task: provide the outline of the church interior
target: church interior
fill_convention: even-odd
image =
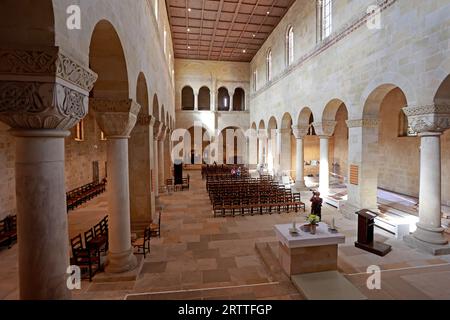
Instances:
[[[198,0],[0,0],[0,300],[450,300],[450,0]]]

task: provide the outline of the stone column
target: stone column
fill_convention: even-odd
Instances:
[[[295,187],[299,190],[307,190],[304,180],[304,137],[308,134],[309,126],[305,125],[303,126],[292,126],[293,133],[296,140],[296,180]]]
[[[131,245],[130,204],[129,181],[128,140],[137,120],[137,116],[141,107],[132,100],[121,100],[91,99],[91,104],[95,112],[96,119],[101,129],[105,134],[107,141],[108,195],[109,231],[109,244],[108,261],[106,267],[106,271],[112,273],[121,273],[134,269],[138,264]]]
[[[172,162],[171,153],[172,149],[171,144],[171,139],[170,139],[172,131],[168,127],[165,139],[164,142],[165,157],[164,155],[165,161],[164,163],[165,167],[165,171],[164,169],[165,174],[164,179],[164,183],[168,178],[172,178]]]
[[[11,133],[16,140],[15,173],[16,201],[18,232],[18,252],[19,294],[21,299],[43,300],[70,299],[71,294],[67,287],[67,269],[69,265],[69,242],[65,186],[65,157],[64,138],[70,135],[69,129],[85,117],[88,111],[88,94],[97,78],[95,73],[60,52],[57,47],[46,47],[38,50],[31,48],[17,50],[11,49],[0,49],[0,120],[12,128]]]
[[[233,111],[233,104],[234,94],[231,94],[230,92],[229,97],[230,97],[229,101],[230,105],[229,107],[229,111]]]
[[[215,111],[217,110],[216,105],[216,94],[217,94],[215,90],[212,89],[210,93],[210,99],[211,97],[210,104],[210,109],[211,111]]]
[[[258,145],[258,163],[259,165],[263,165],[264,163],[264,143],[265,135],[263,134],[261,134],[261,129],[260,132],[258,135]]]
[[[424,249],[433,254],[438,255],[450,253],[450,247],[447,240],[443,235],[444,229],[441,224],[441,155],[440,138],[443,132],[450,127],[450,105],[429,105],[431,106],[407,107],[403,109],[408,118],[410,125],[415,132],[418,132],[421,140],[420,171],[419,215],[419,221],[417,224],[417,229],[412,236],[406,236],[405,241],[413,246]]]
[[[248,129],[247,132],[247,151],[246,149],[247,158],[246,160],[248,164],[250,169],[255,169],[258,162],[258,154],[257,150],[258,144],[258,137],[257,133],[255,129]]]
[[[319,181],[319,190],[323,196],[327,196],[329,192],[329,139],[333,134],[336,125],[336,121],[324,121],[319,123],[313,123],[313,125],[317,134],[320,138],[320,158]]]
[[[195,93],[194,96],[194,110],[197,111],[198,109],[198,93]]]

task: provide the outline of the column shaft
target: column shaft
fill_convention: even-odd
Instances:
[[[128,162],[128,138],[112,138],[108,137],[107,143],[108,175],[108,198],[109,220],[109,243],[108,264],[105,271],[115,273],[124,272],[133,269],[137,264],[136,258],[133,254],[131,245],[129,187]]]
[[[158,152],[159,160],[159,167],[158,171],[159,175],[159,185],[161,186],[165,185],[164,179],[165,175],[165,170],[164,155],[165,151],[164,144],[164,140],[159,140],[158,145],[159,143],[159,154]]]
[[[327,136],[321,136],[320,139],[320,157],[319,186],[319,190],[323,196],[327,195],[329,191],[329,162],[328,158],[329,148],[329,137]]]
[[[303,139],[296,139],[296,187],[300,188],[305,187],[304,178],[304,148]]]
[[[198,94],[194,94],[194,110],[198,110]]]
[[[67,269],[69,265],[67,211],[66,207],[64,159],[64,137],[68,135],[67,131],[45,130],[35,130],[31,131],[16,131],[16,162],[15,167],[18,234],[19,252],[18,256],[20,299],[70,299],[71,295],[66,285]]]
[[[159,197],[159,163],[160,159],[159,155],[158,140],[154,139],[154,143],[153,141],[154,147],[154,160],[155,158],[154,166],[154,170],[153,181],[154,185],[155,197]]]
[[[441,133],[421,133],[420,174],[419,216],[419,220],[414,237],[420,240],[428,243],[442,245],[448,242],[443,236],[443,229],[441,226],[441,166],[440,139]]]

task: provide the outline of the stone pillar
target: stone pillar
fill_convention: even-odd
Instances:
[[[230,99],[229,101],[230,105],[229,107],[229,111],[233,111],[233,104],[234,94],[230,93],[229,95]]]
[[[152,179],[154,186],[155,197],[159,197],[159,167],[160,167],[159,163],[160,159],[159,154],[160,150],[159,149],[158,137],[160,136],[162,129],[162,122],[161,122],[157,120],[155,122],[153,136],[153,144],[154,156],[155,162],[154,160],[153,174]]]
[[[211,97],[210,104],[210,109],[211,111],[215,111],[217,110],[216,105],[216,95],[217,95],[216,91],[212,89],[210,93],[210,99]]]
[[[349,177],[347,185],[348,195],[348,200],[340,204],[339,210],[347,218],[353,220],[357,220],[356,212],[362,209],[368,209],[376,212],[378,210],[377,205],[377,195],[378,173],[379,160],[378,153],[378,135],[379,119],[358,119],[346,121],[349,131],[348,161],[349,165],[347,177]],[[357,178],[351,179],[352,175]]]
[[[153,156],[153,127],[156,119],[151,115],[139,114],[136,126],[132,131],[129,143],[129,163],[130,197],[131,225],[133,232],[141,233],[151,222],[155,211],[155,195],[152,189],[151,180]]]
[[[258,164],[258,154],[257,150],[258,146],[258,135],[256,130],[254,129],[248,129],[247,132],[247,151],[246,149],[247,158],[246,160],[248,164],[250,169],[255,169],[257,164]]]
[[[259,134],[258,137],[258,163],[259,165],[263,165],[264,163],[264,147],[265,135]]]
[[[172,171],[173,165],[171,155],[172,148],[171,145],[171,139],[170,139],[172,131],[168,127],[165,139],[164,142],[165,157],[164,155],[165,161],[164,163],[165,167],[165,171],[164,169],[165,174],[164,179],[164,183],[168,178],[172,178]]]
[[[88,94],[97,78],[96,74],[59,51],[57,47],[46,48],[0,49],[0,120],[12,128],[11,133],[16,140],[15,173],[16,200],[18,233],[18,255],[19,289],[20,299],[40,300],[71,299],[71,294],[67,287],[67,269],[69,265],[69,249],[66,198],[65,189],[65,159],[64,138],[70,135],[69,129],[76,125],[88,112]]]
[[[307,190],[304,180],[304,137],[308,134],[309,126],[305,125],[303,126],[292,126],[293,133],[296,140],[296,180],[295,187],[300,190]]]
[[[414,131],[419,133],[421,141],[420,170],[419,216],[419,221],[417,224],[417,229],[412,236],[406,236],[405,241],[413,246],[424,249],[433,254],[438,255],[450,253],[450,247],[447,240],[443,235],[444,229],[441,224],[441,155],[440,138],[443,132],[450,128],[450,105],[429,105],[431,106],[407,107],[403,109],[408,118],[410,125]]]
[[[128,140],[137,120],[137,116],[141,107],[132,100],[123,100],[91,99],[91,104],[95,112],[96,119],[101,129],[105,134],[107,141],[108,193],[109,233],[109,244],[108,261],[106,267],[106,271],[110,273],[121,273],[134,269],[137,265],[137,261],[132,249],[131,242],[130,205],[129,182]]]
[[[165,185],[164,176],[165,178],[165,150],[165,146],[164,142],[166,137],[167,128],[164,124],[163,126],[158,137],[158,146],[159,144],[158,151],[158,163],[159,165],[158,170],[159,186],[161,186]]]
[[[279,151],[280,149],[279,158],[279,162],[280,162],[279,166],[280,174],[282,175],[287,174],[285,175],[291,176],[291,140],[292,128],[284,128],[279,130]]]
[[[319,190],[323,196],[327,196],[329,192],[329,139],[333,134],[336,125],[336,121],[324,121],[319,123],[313,123],[313,125],[317,134],[320,138],[320,158],[319,181]]]
[[[197,111],[198,109],[198,93],[195,93],[194,96],[194,110]]]

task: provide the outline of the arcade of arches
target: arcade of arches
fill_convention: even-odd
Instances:
[[[91,0],[79,0],[83,28],[70,30],[65,23],[71,0],[43,0],[35,7],[27,0],[2,0],[0,10],[0,299],[113,299],[120,298],[171,299],[224,298],[243,299],[308,299],[308,295],[286,277],[274,225],[305,221],[310,209],[311,191],[319,191],[323,199],[322,222],[335,224],[346,240],[337,248],[337,270],[354,289],[368,299],[450,299],[450,233],[450,21],[448,0],[379,0],[382,28],[367,28],[374,13],[366,14],[371,1],[329,1],[331,21],[324,21],[322,1],[292,1],[267,32],[253,23],[237,31],[230,25],[225,37],[206,27],[198,35],[193,27],[183,34],[174,17],[175,0],[97,0],[94,8]],[[285,205],[287,213],[245,214],[250,202],[236,204],[237,195],[229,216],[223,199],[223,216],[218,216],[204,175],[207,165],[212,165],[215,179],[225,179],[224,189],[233,182],[230,168],[221,164],[231,164],[242,169],[252,183],[270,180],[288,193],[299,194],[307,212],[297,212]],[[97,252],[99,268],[91,281],[83,279],[81,291],[67,288],[67,267],[77,262],[73,240],[80,234],[80,245],[90,250],[86,231],[101,232],[108,245]],[[358,234],[356,213],[364,208],[377,213],[379,219],[374,238],[393,247],[388,256],[380,257],[354,247]],[[383,289],[377,292],[365,288],[367,266],[378,265],[383,273]],[[135,246],[149,229],[151,251],[141,256]],[[174,165],[182,163],[184,185],[177,188]],[[267,12],[263,4],[255,3],[255,9]],[[106,185],[106,192],[89,193]],[[399,237],[400,225],[408,229]]]

